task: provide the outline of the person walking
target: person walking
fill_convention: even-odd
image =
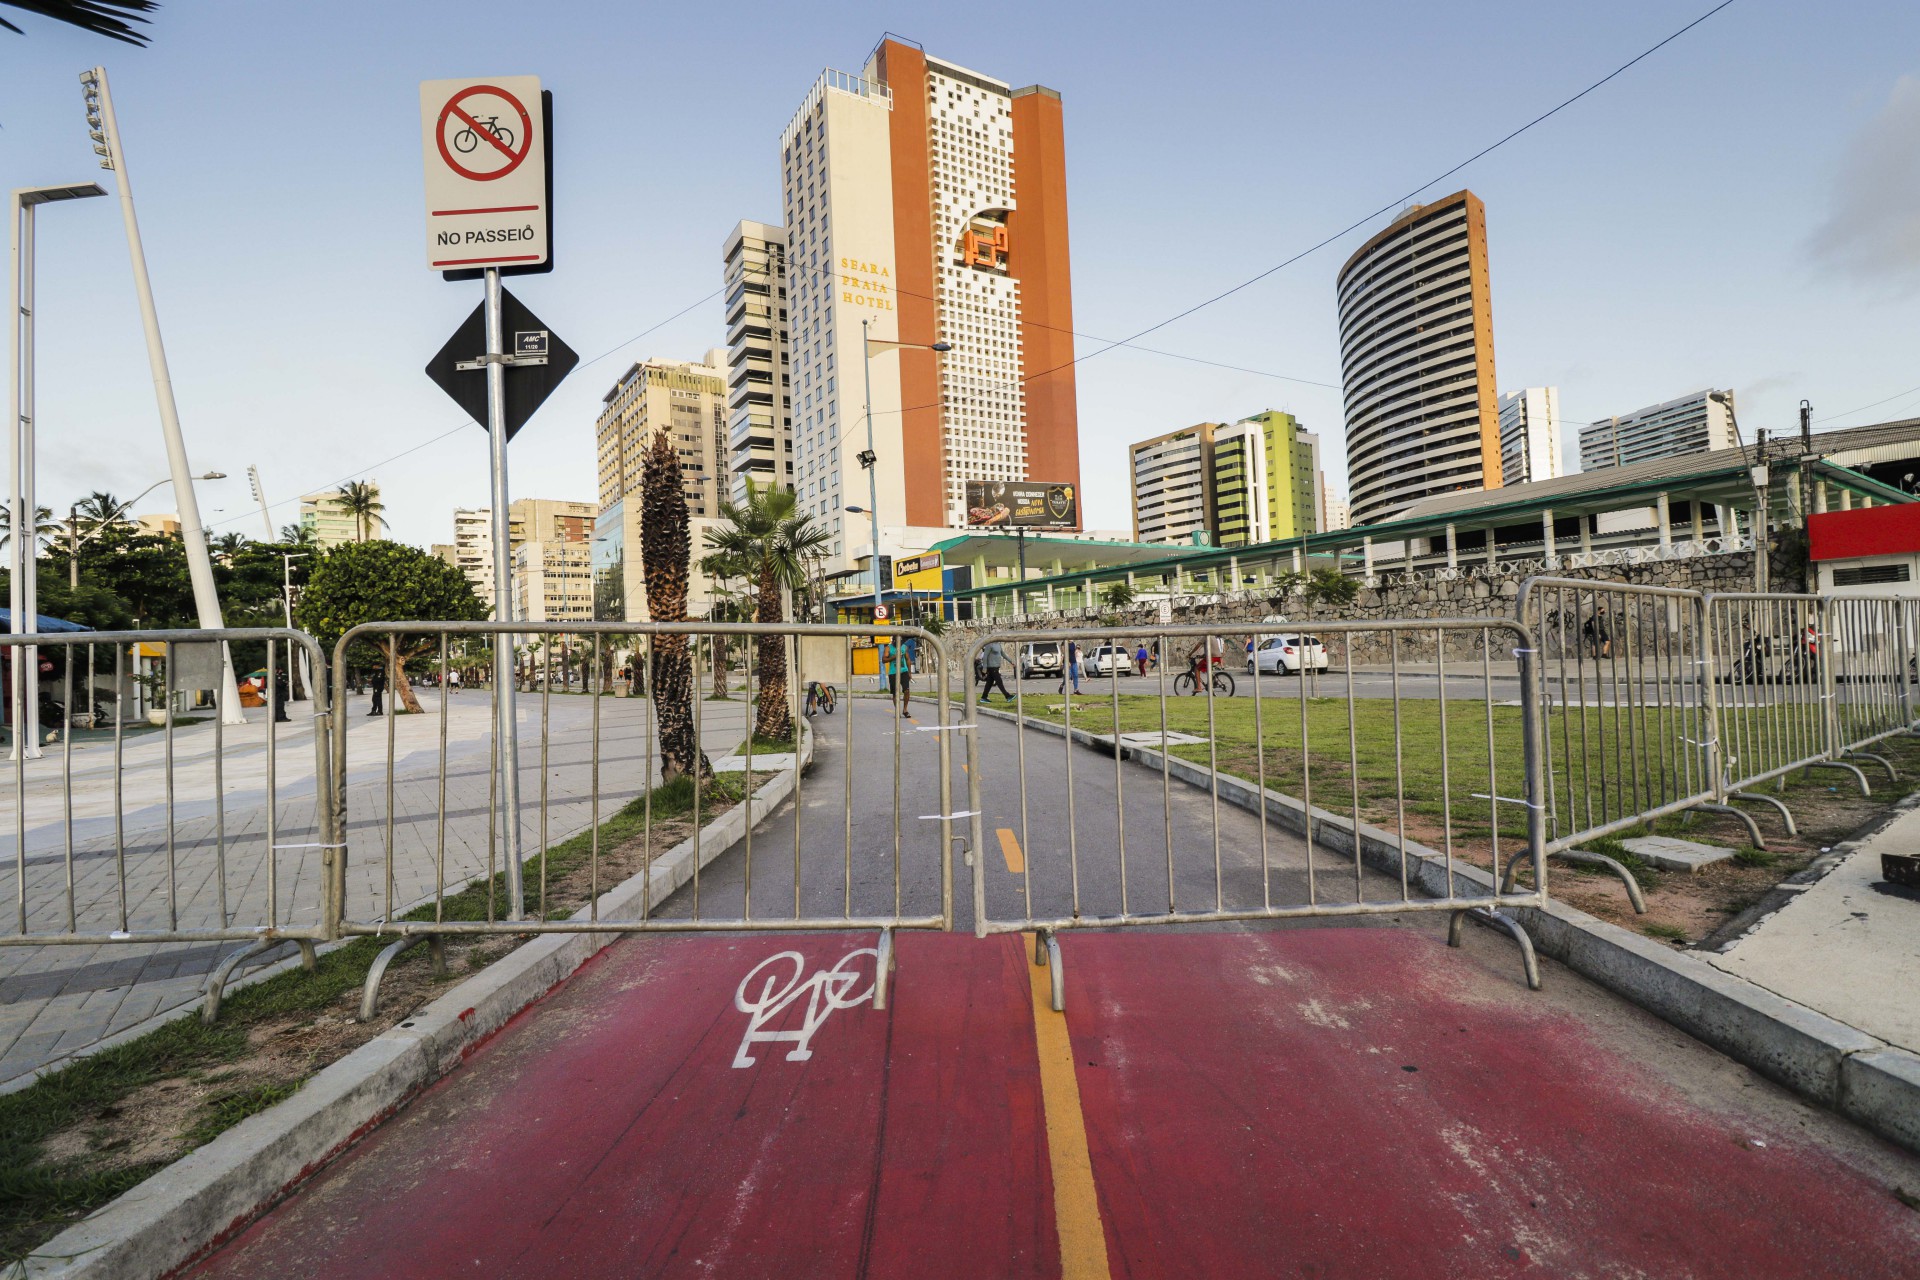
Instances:
[[[889,688],[895,700],[898,714],[909,721],[913,719],[910,710],[911,686],[912,675],[910,650],[907,644],[897,639],[888,643],[886,651]]]
[[[994,688],[998,687],[1006,701],[1013,701],[1014,697],[1005,683],[1003,673],[1006,657],[1001,641],[993,640],[980,652],[983,671],[983,687],[980,700],[984,702],[990,701],[990,695]]]
[[[274,701],[272,718],[276,722],[286,722],[290,720],[285,706],[290,699],[289,679],[286,667],[284,663],[277,665],[274,675],[273,684]]]
[[[1151,659],[1146,643],[1142,641],[1138,645],[1135,655],[1135,664],[1138,674],[1145,676],[1150,671]]]
[[[1065,648],[1066,661],[1062,669],[1061,685],[1058,692],[1064,693],[1070,681],[1074,694],[1080,693],[1081,667],[1081,656],[1077,641],[1069,640]]]
[[[462,679],[461,672],[457,669],[453,669],[448,673],[449,693],[457,693],[461,690]]]
[[[370,683],[372,694],[369,716],[379,716],[383,714],[383,694],[387,686],[387,678],[383,668],[379,668],[374,671]]]

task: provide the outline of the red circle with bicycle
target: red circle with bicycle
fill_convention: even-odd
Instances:
[[[441,157],[451,170],[473,181],[491,181],[507,176],[520,166],[530,152],[533,129],[530,114],[519,100],[503,89],[489,85],[473,85],[459,92],[441,109],[436,126],[436,139]],[[481,99],[498,99],[505,107],[492,106]],[[497,168],[483,168],[488,161],[497,161]]]

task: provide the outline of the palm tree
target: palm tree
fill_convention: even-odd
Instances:
[[[756,585],[756,623],[783,623],[782,591],[804,589],[812,562],[820,556],[831,535],[810,517],[798,513],[796,493],[772,486],[762,488],[748,478],[745,504],[720,503],[720,516],[725,523],[706,532],[707,545],[714,551],[743,561]],[[785,642],[777,633],[758,636],[759,682],[755,736],[782,742],[792,739],[794,730],[788,699]]]
[[[337,493],[338,504],[344,512],[355,520],[359,534],[359,541],[365,542],[371,539],[375,526],[386,526],[388,522],[383,518],[384,504],[380,501],[378,486],[367,482],[351,481],[340,487]]]
[[[149,41],[147,34],[127,24],[148,22],[140,14],[154,11],[158,6],[157,0],[0,0],[9,7],[44,16],[130,45],[145,46]],[[0,17],[0,28],[24,35],[20,28]]]
[[[230,563],[233,557],[250,545],[250,539],[238,532],[228,532],[211,540],[210,549],[214,555]]]
[[[309,527],[297,522],[281,526],[279,540],[283,545],[298,546],[314,546],[315,540],[313,532]]]
[[[125,508],[131,504],[106,491],[94,491],[74,505],[74,512],[83,528],[89,531],[108,525],[120,525],[132,523],[124,519]]]
[[[32,552],[37,557],[40,542],[62,531],[62,524],[52,518],[53,514],[50,508],[36,505],[36,516]],[[10,505],[0,505],[0,548],[7,546],[11,538],[12,526]]]
[[[714,595],[708,610],[708,620],[719,622],[739,622],[748,620],[752,612],[750,596],[730,585],[750,578],[750,567],[743,557],[724,552],[713,552],[700,559],[699,567],[712,586]],[[727,678],[730,671],[731,642],[715,636],[712,667],[712,695],[718,697],[728,696]]]
[[[654,622],[683,622],[687,620],[690,553],[690,523],[677,450],[668,431],[657,430],[643,462],[641,538],[648,610]],[[683,634],[657,635],[652,646],[650,682],[659,739],[663,782],[691,773],[697,782],[711,776],[711,766],[695,734],[692,714],[694,690],[688,637]]]
[[[1118,609],[1130,606],[1136,598],[1136,590],[1132,584],[1124,581],[1118,581],[1105,585],[1100,592],[1101,601],[1108,607]]]

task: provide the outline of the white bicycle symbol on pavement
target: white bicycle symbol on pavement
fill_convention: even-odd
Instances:
[[[847,967],[861,957],[873,957],[878,962],[878,950],[864,947],[847,953],[830,969],[820,970],[803,980],[806,960],[798,951],[785,951],[766,958],[746,974],[736,991],[735,1008],[751,1016],[732,1065],[736,1068],[751,1067],[757,1060],[746,1052],[753,1043],[795,1042],[798,1046],[786,1054],[787,1061],[804,1061],[811,1058],[810,1040],[832,1012],[871,1000],[875,986],[869,976],[867,988],[853,995],[852,989],[864,976]],[[771,1031],[761,1030],[805,994],[808,1000],[801,1028]],[[756,980],[764,974],[757,997],[749,994]],[[790,965],[790,972],[783,975],[778,969]]]

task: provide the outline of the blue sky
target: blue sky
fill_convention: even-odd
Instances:
[[[512,287],[588,360],[513,443],[515,494],[594,500],[593,418],[610,383],[635,357],[689,358],[723,342],[719,248],[737,218],[778,219],[777,135],[823,66],[856,70],[884,30],[1006,81],[1054,86],[1065,99],[1077,330],[1120,338],[1255,274],[1447,169],[1708,9],[1713,0],[1626,0],[1602,7],[1530,2],[1192,5],[979,3],[945,11],[891,4],[276,4],[173,0],[155,16],[152,49],[132,50],[20,14],[26,37],[0,34],[0,170],[8,187],[99,177],[85,137],[77,72],[100,61],[110,70],[192,463],[234,478],[202,486],[203,512],[216,529],[262,534],[243,474],[257,463],[281,524],[299,494],[368,474],[382,482],[395,537],[420,544],[451,539],[451,508],[486,502],[485,441],[420,370],[478,298],[478,284],[445,284],[423,265],[417,81],[463,75],[538,74],[557,97],[557,271]],[[1570,423],[1622,412],[1708,385],[1736,387],[1745,428],[1792,429],[1803,396],[1830,428],[1920,414],[1920,6],[1883,0],[1834,5],[1742,0],[1582,102],[1426,194],[1470,186],[1488,205],[1499,387],[1558,384]],[[1081,461],[1091,523],[1127,525],[1126,443],[1179,425],[1286,407],[1324,434],[1330,468],[1344,484],[1333,279],[1365,229],[1144,342],[1256,373],[1119,349],[1080,366]],[[94,487],[130,495],[166,472],[117,209],[104,200],[46,210],[40,222],[41,500],[58,508]],[[698,303],[637,343],[626,340]],[[141,509],[171,509],[164,489]]]

